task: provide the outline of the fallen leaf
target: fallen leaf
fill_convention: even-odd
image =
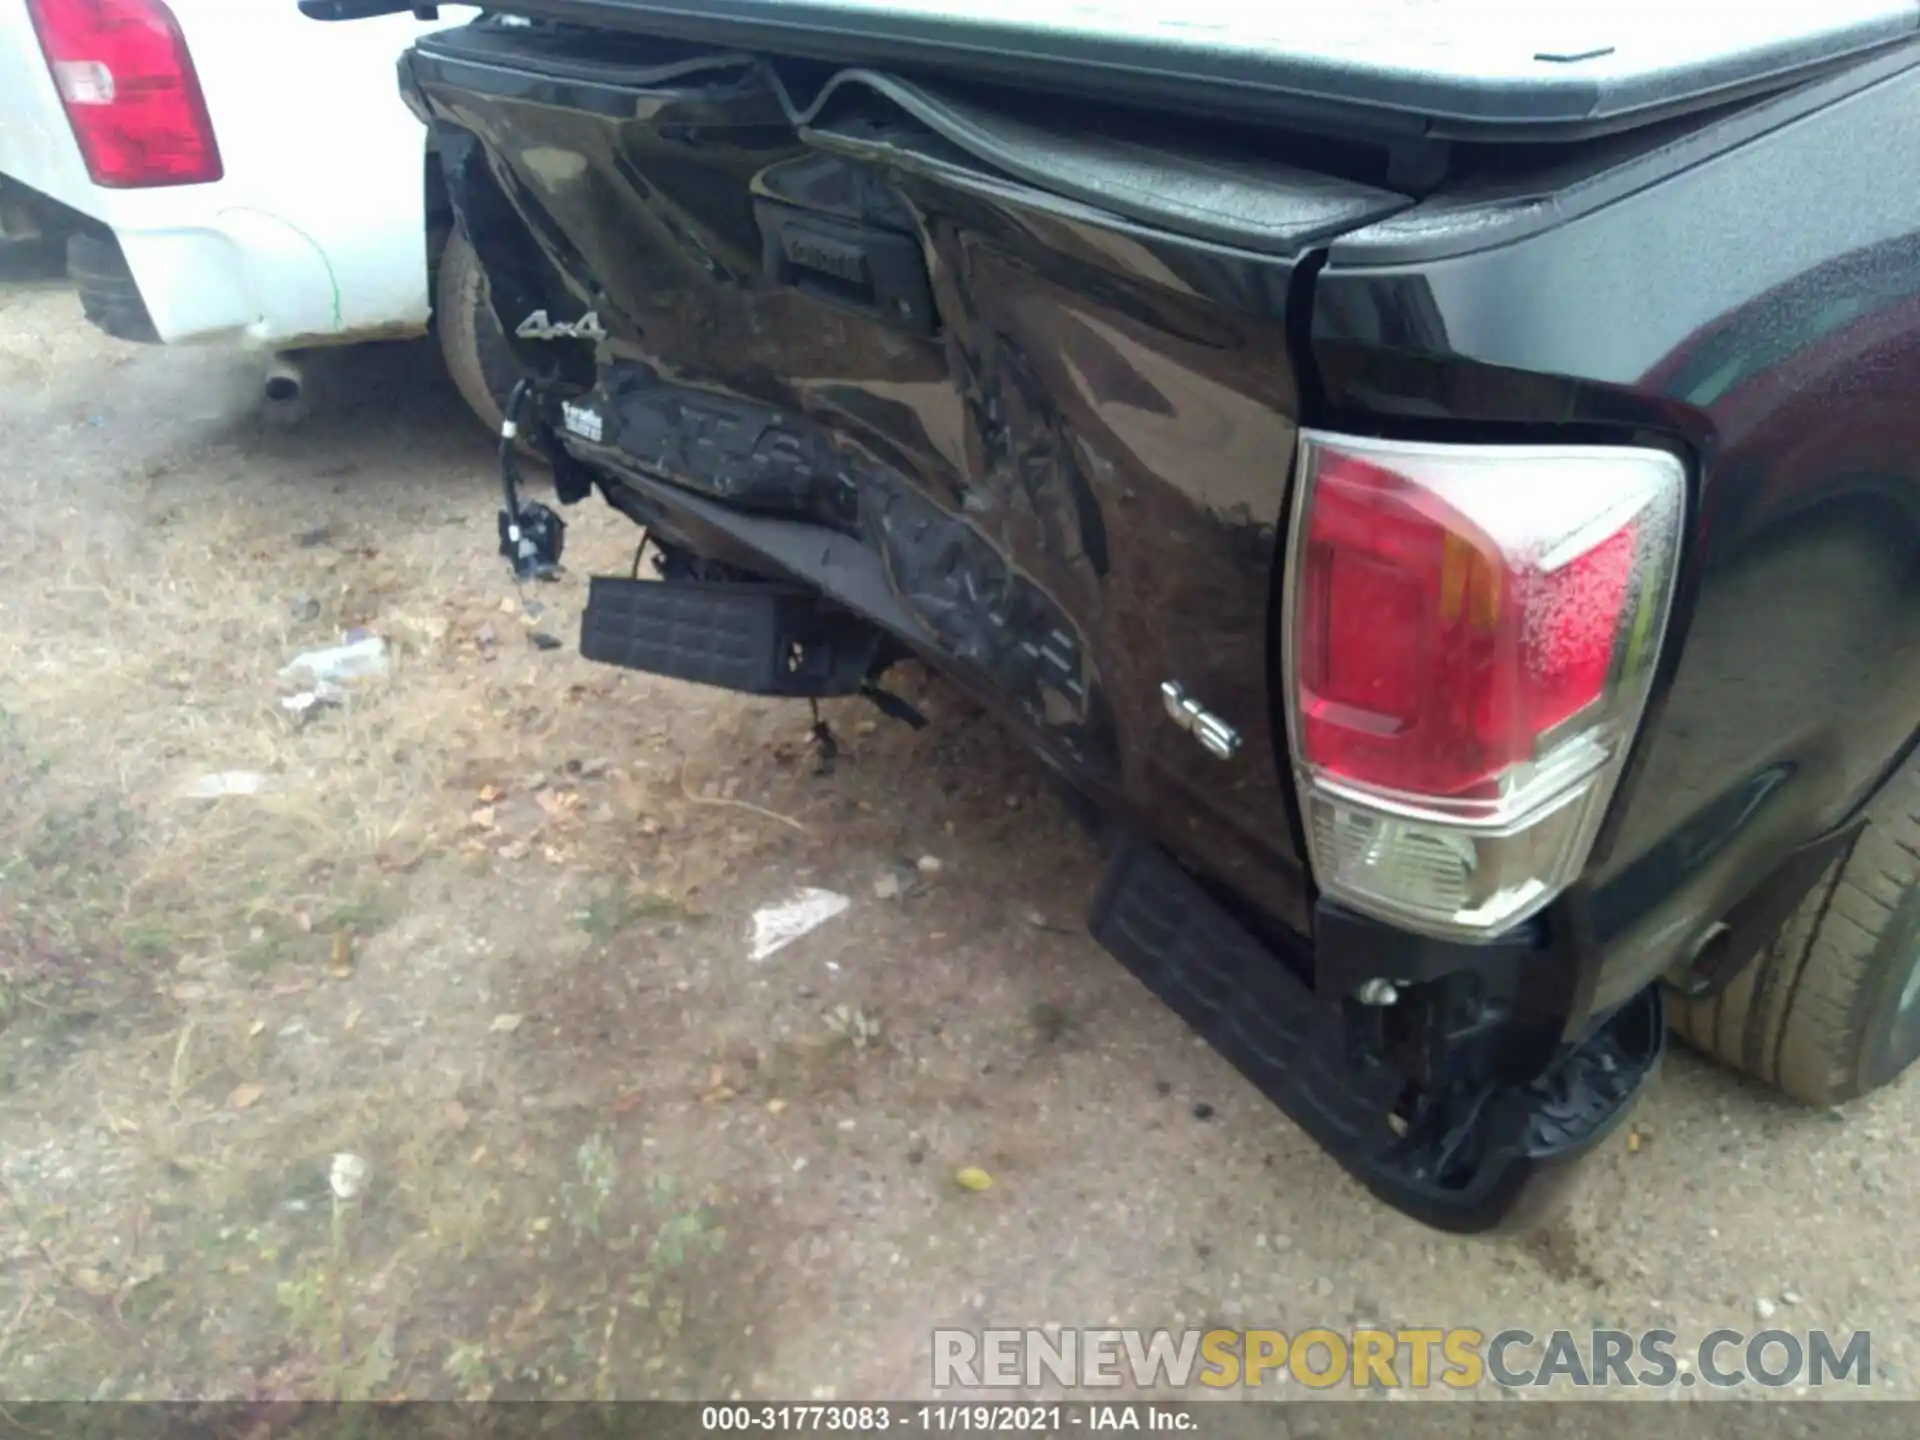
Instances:
[[[503,797],[503,792],[497,785],[489,784],[479,790],[477,798],[480,803],[490,805],[495,803]]]
[[[788,1108],[788,1102],[784,1099],[776,1098],[768,1101],[767,1106],[769,1113],[778,1115]]]
[[[306,911],[295,911],[293,917],[296,927],[303,933],[310,933],[313,925],[311,916]]]
[[[263,1020],[255,1020],[250,1026],[247,1032],[248,1038],[256,1038],[265,1032],[266,1022]]]
[[[613,1101],[611,1107],[614,1114],[623,1115],[631,1112],[639,1105],[642,1096],[640,1091],[630,1091],[617,1096]]]
[[[79,1288],[93,1298],[104,1298],[113,1294],[115,1287],[94,1267],[79,1267],[72,1272],[74,1280]]]
[[[494,1017],[489,1028],[491,1033],[512,1033],[520,1027],[523,1017],[518,1014],[501,1014]]]
[[[514,840],[501,845],[497,852],[501,858],[510,861],[514,861],[524,858],[529,852],[530,847],[527,842],[520,840]]]
[[[362,1014],[361,1006],[353,1005],[346,1013],[342,1022],[342,1031],[350,1031],[354,1029]]]
[[[707,1088],[700,1096],[702,1103],[712,1104],[732,1098],[739,1092],[727,1082],[724,1066],[714,1065],[710,1071]]]
[[[351,937],[346,931],[339,931],[333,935],[330,966],[330,974],[337,979],[350,978],[354,972],[354,962]]]
[[[264,1087],[257,1084],[247,1083],[236,1087],[227,1098],[227,1105],[234,1110],[245,1110],[259,1100],[264,1093]]]
[[[384,872],[404,872],[412,869],[418,865],[423,857],[423,852],[384,850],[376,855],[376,863]]]
[[[483,805],[474,809],[470,815],[470,824],[482,829],[491,829],[496,827],[496,813],[493,805]]]
[[[483,1144],[474,1150],[468,1158],[467,1162],[470,1167],[477,1167],[488,1157],[489,1149],[488,1145]]]
[[[576,791],[564,791],[542,790],[535,796],[538,806],[550,816],[557,818],[578,809],[583,804],[583,797]]]
[[[1629,1131],[1628,1140],[1628,1148],[1630,1153],[1637,1153],[1642,1147],[1644,1143],[1642,1135],[1637,1131]]]
[[[536,1217],[530,1223],[530,1229],[536,1233],[545,1233],[550,1227],[552,1222],[551,1217]]]
[[[955,1173],[955,1181],[961,1188],[975,1192],[982,1192],[990,1189],[994,1182],[991,1176],[981,1168],[969,1166],[962,1168]]]
[[[304,993],[312,989],[312,982],[305,978],[291,978],[277,983],[269,993],[275,997],[286,997]]]
[[[141,1264],[137,1271],[128,1275],[120,1282],[117,1293],[117,1298],[123,1298],[141,1286],[149,1283],[165,1273],[165,1263],[155,1256]]]

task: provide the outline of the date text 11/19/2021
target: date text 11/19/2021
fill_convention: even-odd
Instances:
[[[730,1404],[701,1406],[700,1429],[705,1433],[815,1432],[857,1436],[903,1433],[1059,1434],[1070,1430],[1191,1433],[1198,1429],[1198,1418],[1188,1406],[1144,1403],[1082,1404],[991,1404],[950,1402],[931,1404]]]

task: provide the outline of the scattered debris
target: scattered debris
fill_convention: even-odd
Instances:
[[[848,909],[851,903],[848,896],[822,889],[808,888],[799,891],[785,903],[757,910],[753,915],[750,960],[761,961]]]
[[[208,799],[259,794],[270,788],[271,784],[269,777],[259,772],[251,771],[229,771],[212,773],[198,777],[184,792],[185,798]]]
[[[681,765],[680,784],[683,796],[692,803],[738,808],[787,825],[805,834],[807,828],[796,819],[747,801],[725,796],[716,796],[697,793],[691,786],[688,776],[689,757]]]
[[[974,1192],[983,1192],[991,1188],[994,1182],[990,1174],[979,1167],[968,1166],[958,1170],[954,1177],[957,1184],[963,1189]]]
[[[767,1113],[770,1115],[777,1115],[783,1110],[787,1108],[787,1102],[783,1100],[767,1100]]]
[[[1803,1296],[1792,1288],[1782,1290],[1780,1300],[1787,1305],[1798,1305],[1802,1303]]]
[[[841,1004],[823,1016],[823,1023],[832,1031],[853,1043],[856,1049],[863,1049],[879,1036],[879,1024],[859,1008]]]
[[[1204,1122],[1211,1120],[1215,1114],[1215,1108],[1207,1102],[1198,1102],[1193,1105],[1191,1112],[1194,1119]]]
[[[877,877],[873,883],[874,895],[882,901],[899,899],[903,892],[902,884],[897,874],[890,870]]]
[[[509,1013],[496,1015],[490,1024],[489,1029],[490,1033],[511,1033],[519,1029],[524,1016]]]
[[[1026,918],[1027,923],[1038,929],[1051,933],[1062,934],[1072,934],[1077,932],[1075,926],[1052,923],[1042,911],[1035,909],[1027,911]]]
[[[384,638],[351,630],[347,643],[305,652],[298,655],[279,672],[281,679],[317,691],[321,686],[347,684],[357,680],[385,677],[389,670],[388,648]]]
[[[312,688],[280,698],[280,708],[304,722],[310,720],[319,709],[343,704],[346,697],[345,691],[331,682],[321,681]]]
[[[342,1201],[354,1200],[364,1187],[368,1172],[367,1162],[361,1157],[350,1152],[340,1152],[333,1155],[329,1175],[329,1184],[335,1196]]]
[[[352,938],[345,930],[335,932],[332,941],[329,971],[335,979],[348,979],[354,974]]]
[[[227,1107],[236,1110],[244,1110],[249,1108],[264,1095],[264,1086],[252,1083],[245,1083],[234,1088],[227,1097]]]
[[[739,1092],[728,1080],[724,1066],[714,1065],[710,1071],[707,1088],[700,1094],[701,1103],[710,1105],[716,1104],[735,1097]]]
[[[333,532],[331,525],[322,525],[299,533],[294,537],[296,545],[300,548],[315,548],[328,542],[332,538]]]
[[[917,870],[924,875],[931,875],[939,873],[943,867],[942,861],[937,857],[929,854],[921,856],[917,862]]]
[[[562,648],[564,641],[548,632],[535,630],[529,633],[529,638],[536,648],[542,651],[553,651]]]
[[[295,623],[311,623],[319,618],[321,611],[319,599],[309,595],[303,595],[295,598],[289,605],[289,616]]]

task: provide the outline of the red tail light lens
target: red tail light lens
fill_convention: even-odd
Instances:
[[[92,179],[108,188],[137,188],[204,183],[222,178],[222,165],[200,84],[177,22],[162,0],[27,0],[39,40]]]
[[[1305,439],[1286,587],[1289,720],[1316,871],[1324,888],[1434,931],[1484,933],[1522,919],[1576,874],[1642,706],[1677,555],[1684,478],[1678,462],[1659,451],[1428,446],[1317,435]]]
[[[1613,531],[1588,537],[1581,553],[1554,557],[1550,570],[1531,557],[1510,555],[1472,519],[1404,474],[1357,457],[1322,452],[1308,524],[1298,659],[1304,754],[1331,773],[1368,784],[1431,796],[1490,795],[1501,771],[1533,757],[1536,739],[1598,701],[1605,691],[1620,634],[1618,622],[1633,571],[1639,522],[1630,515]]]

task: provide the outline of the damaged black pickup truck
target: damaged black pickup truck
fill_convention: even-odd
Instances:
[[[1911,0],[1839,0],[1817,6],[1124,0],[521,0],[419,41],[400,66],[525,377],[506,439],[502,547],[525,574],[553,565],[565,527],[514,480],[516,449],[544,452],[562,502],[599,493],[658,543],[658,575],[593,579],[581,646],[592,659],[763,695],[876,695],[888,664],[917,655],[987,701],[1117,824],[1091,929],[1114,954],[1384,1201],[1433,1225],[1469,1232],[1515,1223],[1620,1121],[1660,1060],[1667,1028],[1800,1100],[1830,1105],[1894,1080],[1920,1046],[1920,11]],[[322,20],[408,7],[385,0],[302,0]]]

